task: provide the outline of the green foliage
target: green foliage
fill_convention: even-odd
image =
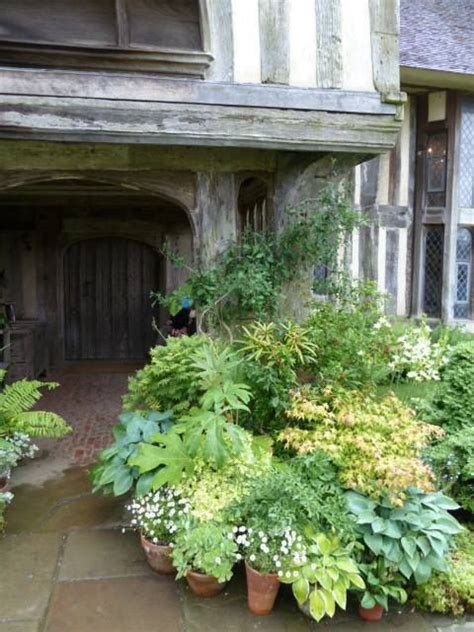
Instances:
[[[315,535],[308,533],[308,542],[305,555],[288,567],[280,578],[283,583],[291,584],[294,596],[300,605],[306,604],[312,617],[318,622],[325,616],[333,617],[337,606],[346,609],[347,591],[352,588],[365,589],[365,584],[359,572],[357,565],[352,557],[352,546],[342,546],[337,538],[328,538],[325,534],[320,533]]]
[[[138,496],[150,491],[154,475],[146,470],[140,472],[133,464],[133,457],[139,446],[146,446],[159,435],[167,432],[172,425],[171,412],[161,413],[153,411],[145,414],[133,413],[124,413],[119,418],[119,424],[113,428],[114,443],[100,453],[97,464],[91,474],[94,492],[99,490],[106,494],[111,494],[119,496],[129,491],[135,483]]]
[[[411,486],[428,491],[433,490],[433,474],[430,469],[422,460],[422,449],[428,445],[433,437],[439,436],[443,432],[436,426],[422,423],[415,418],[413,412],[392,395],[380,400],[363,392],[329,388],[322,390],[306,387],[292,393],[292,405],[286,414],[298,426],[285,428],[277,437],[287,447],[300,454],[307,454],[319,450],[325,452],[339,468],[339,476],[343,486],[377,498],[385,494],[395,503],[402,503],[407,488]]]
[[[202,319],[214,327],[225,326],[250,318],[268,320],[278,314],[285,284],[299,276],[304,271],[308,272],[317,264],[333,267],[335,263],[335,254],[354,229],[361,221],[361,215],[350,208],[348,192],[335,183],[329,186],[317,200],[310,200],[288,211],[287,225],[278,233],[270,231],[264,233],[244,232],[239,241],[232,244],[210,264],[202,265],[192,271],[186,283],[186,292],[199,308]],[[155,298],[169,307],[173,304],[173,297],[162,297],[156,293]]]
[[[474,424],[449,435],[444,439],[428,449],[426,458],[436,476],[438,487],[445,493],[451,496],[460,504],[462,508],[474,515]]]
[[[474,613],[474,534],[468,531],[456,537],[456,544],[448,559],[449,572],[445,573],[434,572],[429,581],[415,589],[412,595],[413,605],[422,610],[456,616],[460,616],[466,613]]]
[[[316,453],[306,457],[295,458],[283,464],[276,464],[267,475],[256,479],[242,500],[229,509],[230,519],[236,523],[245,525],[256,532],[263,531],[268,534],[278,536],[288,529],[300,532],[307,525],[318,531],[336,534],[346,542],[354,538],[354,526],[348,516],[344,493],[338,482],[337,473],[327,456],[321,453]]]
[[[359,564],[359,569],[365,582],[366,586],[361,598],[361,606],[366,609],[371,609],[377,605],[381,606],[387,611],[390,598],[399,603],[406,603],[408,596],[403,586],[407,580],[400,574],[392,564],[383,558],[379,557],[368,563],[363,563]]]
[[[287,422],[285,412],[290,402],[290,391],[297,386],[297,373],[314,358],[318,348],[309,340],[307,329],[290,322],[281,324],[271,323],[266,324],[258,322],[243,328],[244,336],[239,345],[240,352],[243,359],[242,368],[245,381],[252,386],[253,397],[250,406],[250,414],[242,419],[246,426],[256,432],[268,432],[285,426]]]
[[[193,357],[194,352],[208,343],[208,338],[204,336],[194,336],[190,337],[169,338],[164,346],[158,346],[151,350],[151,360],[149,364],[137,372],[135,376],[130,378],[128,392],[124,397],[124,407],[126,411],[132,411],[141,410],[145,411],[156,410],[160,411],[171,410],[176,418],[188,412],[192,407],[197,405],[203,392],[202,384],[199,379],[199,369],[195,364]]]
[[[134,498],[126,509],[132,514],[131,524],[133,528],[140,531],[147,539],[156,544],[169,545],[173,542],[178,531],[187,528],[189,521],[189,500],[181,495],[179,490],[168,488],[164,488],[143,496]]]
[[[308,370],[316,384],[324,386],[329,382],[349,388],[358,388],[373,385],[385,378],[388,371],[387,365],[390,353],[392,340],[390,324],[383,316],[383,299],[373,283],[354,284],[350,287],[344,286],[344,292],[335,291],[328,303],[316,303],[305,325],[309,340],[317,347],[318,353],[312,357]]]
[[[232,531],[229,526],[212,524],[212,522],[199,523],[199,522],[178,533],[175,541],[172,555],[173,563],[177,570],[177,578],[185,576],[188,571],[193,571],[214,577],[221,583],[228,581],[232,575],[232,569],[237,558],[238,548],[232,536]]]
[[[456,503],[441,493],[424,494],[414,489],[409,489],[405,503],[400,507],[395,507],[385,498],[378,502],[354,492],[347,492],[348,507],[355,520],[362,541],[374,557],[384,559],[393,566],[408,580],[413,577],[417,584],[422,584],[430,578],[433,570],[447,572],[448,568],[445,559],[451,545],[453,536],[461,532],[462,528],[456,520],[447,511],[459,508]]]
[[[252,443],[252,450],[247,451],[242,455],[229,459],[225,466],[217,470],[211,469],[205,462],[201,460],[194,463],[195,467],[193,475],[183,479],[178,487],[182,495],[191,499],[191,514],[200,521],[207,521],[222,522],[228,520],[229,508],[243,499],[254,485],[256,481],[268,474],[271,469],[272,454],[267,445],[261,445],[261,439],[254,439]]]
[[[36,411],[31,410],[41,398],[41,387],[50,390],[57,388],[58,384],[35,381],[22,380],[6,386],[0,394],[0,436],[10,436],[16,432],[35,437],[45,437],[60,438],[72,430],[60,416],[52,412]]]
[[[247,404],[250,398],[249,386],[236,381],[240,360],[231,350],[213,342],[209,339],[207,343],[192,354],[192,366],[197,370],[197,379],[203,394],[200,399],[200,406],[193,408],[166,434],[155,438],[156,445],[142,444],[129,462],[132,466],[136,466],[141,474],[156,475],[152,478],[151,489],[157,489],[163,485],[177,485],[184,474],[191,475],[197,459],[202,459],[212,467],[220,468],[233,456],[237,456],[249,449],[249,435],[237,425],[239,412],[248,410]]]
[[[4,493],[0,493],[0,534],[3,533],[5,526],[6,522],[4,516],[7,506],[11,502],[13,498],[13,494],[9,492]]]
[[[429,420],[440,425],[449,433],[457,431],[464,427],[472,427],[474,416],[474,390],[471,386],[474,382],[474,342],[465,342],[455,347],[450,354],[449,360],[442,370],[441,375],[442,382],[433,401]]]

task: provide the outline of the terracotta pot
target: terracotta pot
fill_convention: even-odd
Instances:
[[[188,571],[186,574],[186,579],[191,590],[198,597],[208,598],[216,596],[223,590],[227,583],[219,583],[217,579],[213,577],[192,571]]]
[[[251,612],[256,615],[267,615],[271,613],[280,587],[280,582],[277,574],[262,574],[252,568],[246,563],[246,569],[248,596],[248,607]]]
[[[170,546],[157,544],[152,543],[141,534],[140,535],[140,541],[143,548],[149,565],[156,573],[167,575],[173,575],[177,572],[173,566],[171,557],[172,549]]]
[[[373,607],[369,609],[363,608],[361,605],[359,608],[359,615],[363,620],[371,622],[378,621],[382,619],[383,611],[383,607],[377,604]]]
[[[9,475],[5,474],[1,474],[0,477],[0,493],[4,493],[8,491],[9,489],[10,478]]]

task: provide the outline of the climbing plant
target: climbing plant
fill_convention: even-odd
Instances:
[[[260,232],[244,231],[240,239],[232,244],[209,263],[200,263],[191,270],[188,280],[170,295],[164,296],[158,292],[153,293],[153,301],[172,311],[176,306],[178,297],[189,296],[199,309],[201,327],[225,327],[250,318],[266,321],[275,318],[280,310],[285,284],[312,270],[316,266],[323,266],[331,276],[337,269],[337,254],[351,233],[362,221],[361,214],[352,210],[347,188],[333,182],[315,199],[308,200],[287,211],[286,225],[280,232],[268,231]],[[177,266],[184,266],[183,261],[171,253],[169,248],[164,248],[164,254]]]

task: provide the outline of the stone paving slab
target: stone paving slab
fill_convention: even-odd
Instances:
[[[274,610],[269,616],[256,616],[251,614],[247,607],[247,595],[245,574],[240,568],[225,589],[219,596],[208,599],[202,599],[194,596],[184,580],[177,583],[177,587],[180,593],[182,611],[183,611],[184,632],[205,632],[209,631],[228,632],[244,632],[257,630],[263,632],[309,632],[311,624],[310,620],[300,613],[287,588],[282,586]]]
[[[0,585],[0,621],[6,625],[5,621],[27,620],[32,621],[39,621],[43,616],[47,607],[51,590],[51,584],[56,567],[62,541],[62,536],[58,534],[36,534],[28,535],[24,534],[3,537],[0,541],[0,555],[2,574],[2,581]]]
[[[166,578],[154,577],[61,582],[56,585],[53,595],[44,632],[181,632],[181,620],[179,602],[174,582]]]
[[[7,533],[54,532],[68,531],[75,528],[100,527],[110,527],[122,524],[123,520],[123,501],[118,501],[114,498],[91,494],[91,485],[88,471],[83,468],[72,468],[67,470],[60,476],[48,481],[43,481],[39,484],[25,484],[15,485],[15,471],[13,480],[14,484],[15,501],[7,512]],[[23,470],[31,464],[27,464],[24,468],[19,468],[23,482],[25,477]]]
[[[23,621],[8,622],[0,623],[0,632],[38,632],[38,623],[36,622],[23,620]]]
[[[124,534],[119,530],[88,530],[86,531],[73,531],[67,537],[59,574],[59,580],[79,580],[134,576],[155,576],[147,563],[137,534],[130,532]]]

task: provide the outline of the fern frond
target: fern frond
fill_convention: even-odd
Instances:
[[[38,402],[42,395],[40,389],[44,387],[51,389],[57,386],[55,383],[46,383],[34,380],[33,381],[21,380],[10,385],[6,386],[0,394],[0,412],[4,412],[10,415],[15,415],[30,410]]]
[[[24,433],[33,437],[44,438],[60,438],[71,432],[72,428],[66,423],[64,419],[55,413],[43,411],[30,411],[28,412],[22,412],[14,416],[11,420],[16,431]]]

